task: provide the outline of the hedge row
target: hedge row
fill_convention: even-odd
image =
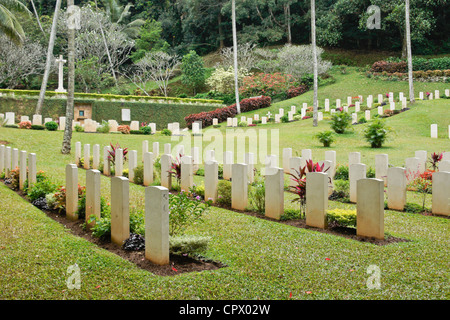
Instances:
[[[227,107],[226,107],[207,112],[203,112],[195,114],[192,114],[184,118],[187,126],[191,129],[194,122],[198,121],[202,122],[202,127],[212,126],[213,122],[213,118],[217,118],[219,123],[227,120],[227,118],[233,118],[237,113],[236,103],[232,105]],[[244,99],[240,102],[240,106],[241,112],[247,112],[263,108],[268,108],[271,104],[271,98],[267,96],[261,96],[259,97]]]
[[[413,58],[412,62],[414,71],[442,70],[450,70],[450,57],[442,57],[440,58],[427,59],[425,58]],[[405,61],[392,62],[384,61],[376,61],[372,66],[370,71],[374,72],[401,73],[406,73],[408,70],[407,62]]]
[[[75,104],[92,105],[92,119],[99,122],[106,120],[115,119],[121,124],[130,125],[131,121],[121,121],[122,114],[121,109],[130,109],[131,115],[131,120],[135,120],[140,122],[155,123],[158,131],[166,127],[168,123],[179,122],[181,127],[185,127],[184,118],[188,115],[204,111],[210,111],[216,109],[216,107],[197,104],[178,104],[156,103],[126,102],[115,101],[83,100],[76,99]],[[21,114],[31,116],[34,114],[37,102],[37,98],[16,97],[0,97],[0,113],[3,113],[12,111],[16,113],[16,120],[20,119]],[[66,112],[67,99],[46,99],[44,103],[42,114],[43,118],[48,117],[56,119],[60,116],[64,116]]]
[[[147,102],[160,102],[165,101],[175,103],[190,103],[213,104],[223,104],[223,100],[201,99],[180,98],[174,97],[146,96],[126,95],[99,94],[93,93],[74,93],[74,98],[85,99],[99,99],[112,100],[112,99],[128,101],[135,100],[139,100],[143,99]],[[0,89],[0,93],[11,94],[22,96],[39,96],[40,92],[39,90],[24,90],[4,89]],[[53,97],[62,94],[54,91],[46,91],[46,96]]]

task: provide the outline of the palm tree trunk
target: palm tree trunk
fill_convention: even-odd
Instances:
[[[318,124],[318,63],[317,58],[316,37],[316,33],[315,10],[315,0],[311,0],[311,27],[312,33],[311,31],[312,44],[313,58],[314,80],[314,92],[313,115],[313,125],[315,128]]]
[[[105,48],[110,66],[113,78],[115,82],[116,88],[118,85],[117,78],[115,72],[108,46],[106,40],[106,39],[103,28],[101,22],[100,25],[100,29]],[[97,1],[95,1],[96,8],[98,11],[97,2]]]
[[[409,96],[410,102],[411,104],[415,103],[415,96],[414,91],[413,76],[412,55],[411,43],[410,24],[410,1],[406,0],[405,7],[405,11],[406,17],[405,21],[406,25],[406,36],[407,48],[408,64],[408,68],[409,90]]]
[[[41,85],[40,93],[35,111],[35,114],[41,114],[44,101],[47,84],[51,66],[52,62],[54,45],[57,27],[57,23],[60,9],[61,5],[61,0],[56,0],[55,12],[53,19],[51,32],[49,41],[46,61],[46,65]]]
[[[62,145],[61,154],[70,154],[71,149],[72,129],[72,123],[74,116],[74,101],[75,79],[75,28],[69,28],[68,33],[68,92],[66,110],[66,122]],[[74,0],[67,0],[67,7],[74,5]]]
[[[40,29],[44,35],[45,37],[45,33],[41,24],[40,19],[38,14],[33,0],[30,0],[34,13]]]
[[[238,75],[238,71],[237,50],[237,40],[236,23],[235,2],[235,0],[232,0],[232,22],[233,44],[234,66],[235,84],[235,88],[236,104],[237,114],[241,114],[239,99],[239,92]]]
[[[287,42],[288,44],[292,44],[292,40],[291,25],[290,5],[288,2],[285,6],[284,11],[285,11],[286,25],[287,31],[286,29],[287,35]]]

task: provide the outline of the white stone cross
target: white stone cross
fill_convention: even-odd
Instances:
[[[54,90],[57,92],[68,92],[64,89],[63,80],[63,65],[68,61],[63,59],[62,55],[60,55],[58,59],[55,60],[56,62],[59,66],[59,74],[58,89]]]

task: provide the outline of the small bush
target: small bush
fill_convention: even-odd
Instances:
[[[283,214],[281,215],[280,220],[283,221],[290,220],[294,220],[301,219],[302,217],[301,211],[296,209],[285,209]]]
[[[334,136],[332,131],[325,131],[317,133],[315,137],[322,143],[324,147],[330,147],[331,145],[335,140]]]
[[[350,114],[343,112],[338,112],[334,114],[333,115],[331,119],[331,127],[335,132],[342,135],[351,124],[351,118]]]
[[[263,179],[259,177],[258,177],[255,182],[253,186],[249,187],[249,202],[252,207],[258,212],[262,214],[264,214],[265,210],[265,184]]]
[[[227,206],[231,206],[231,182],[227,180],[220,180],[218,183],[218,196],[217,203]]]
[[[288,115],[283,115],[280,119],[282,123],[287,123],[289,122],[289,118]]]
[[[210,239],[209,237],[189,235],[184,235],[182,236],[170,237],[169,242],[169,251],[174,254],[186,254],[191,256],[194,255],[198,255],[205,251],[206,251]]]
[[[248,125],[249,124],[245,121],[241,121],[238,123],[238,127],[247,127]]]
[[[22,129],[31,129],[32,125],[33,124],[29,121],[23,121],[19,123],[19,128]]]
[[[143,134],[148,135],[152,134],[152,132],[151,127],[148,126],[144,126],[140,128],[140,131],[144,132],[143,133]]]
[[[338,165],[336,168],[335,176],[334,179],[337,180],[349,180],[349,167],[345,165]]]
[[[45,127],[42,125],[31,125],[30,129],[35,130],[45,130]]]
[[[163,129],[161,132],[161,134],[167,136],[171,136],[172,134],[172,133],[169,129],[165,128],[167,129]]]
[[[356,219],[357,217],[356,210],[334,209],[332,210],[327,211],[327,220],[329,224],[334,223],[332,222],[336,223],[341,226],[350,227],[356,227]]]
[[[386,141],[389,131],[390,130],[382,120],[376,120],[370,124],[366,129],[364,132],[364,136],[366,140],[371,146],[371,148],[381,148],[384,142]]]
[[[143,164],[139,164],[134,170],[134,183],[139,185],[143,185],[144,181],[144,168]]]
[[[108,122],[103,120],[101,125],[97,128],[97,132],[102,133],[109,133],[110,127],[110,126]]]
[[[145,132],[141,130],[130,130],[129,132],[130,134],[141,135],[145,134]]]
[[[44,179],[44,180],[36,182],[32,187],[27,190],[27,195],[31,202],[40,198],[45,198],[47,194],[50,194],[55,192],[57,188],[57,186],[50,181],[46,179]]]
[[[121,132],[123,134],[130,134],[130,126],[126,125],[121,125],[117,127],[118,132]]]
[[[84,132],[84,128],[83,127],[79,125],[75,125],[75,127],[74,128],[76,132]]]
[[[58,129],[58,125],[57,123],[53,121],[48,121],[50,122],[45,123],[45,128],[49,131],[56,131]]]

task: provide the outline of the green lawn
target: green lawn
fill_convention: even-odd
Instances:
[[[24,200],[0,183],[0,271],[0,299],[288,299],[292,292],[292,299],[450,299],[449,275],[450,219],[385,210],[385,230],[388,234],[411,241],[381,246],[305,229],[297,228],[214,207],[207,213],[203,222],[189,227],[188,233],[210,236],[212,240],[204,257],[224,263],[227,267],[212,271],[186,273],[173,277],[156,276],[115,255],[71,234],[67,229]],[[388,153],[391,165],[402,166],[405,158],[414,156],[415,149],[433,152],[449,151],[450,143],[448,133],[450,100],[418,102],[408,111],[385,120],[395,132],[384,148],[375,150],[368,147],[361,134],[366,125],[354,126],[350,133],[340,136],[330,149],[337,151],[337,163],[346,164],[349,151],[362,152],[362,162],[374,168],[374,156],[378,153]],[[60,155],[62,132],[53,132],[0,128],[0,140],[8,141],[11,147],[37,153],[38,170],[44,170],[55,183],[64,185],[64,166],[74,161],[74,155]],[[347,96],[407,91],[407,83],[377,82],[353,72],[346,75],[336,75],[338,83],[322,87],[319,94],[320,100],[341,98],[344,102]],[[328,121],[321,122],[317,128],[312,128],[312,119],[285,124],[269,124],[255,129],[279,129],[280,149],[288,147],[299,153],[304,148],[312,149],[314,161],[323,160],[325,149],[313,137],[316,132],[330,129]],[[156,134],[152,136],[105,134],[87,134],[74,132],[72,141],[73,151],[75,142],[105,145],[118,142],[131,150],[138,150],[140,158],[143,140],[158,141],[162,150],[164,143],[171,142],[171,138]],[[67,268],[76,262],[81,270],[81,290],[68,290],[66,283],[68,277]],[[377,265],[381,270],[381,289],[367,289],[366,282],[369,276],[366,272],[369,265]],[[130,207],[143,207],[144,187],[130,184]],[[272,113],[279,108],[310,101],[313,93],[309,92],[300,97],[276,104],[270,108]],[[443,84],[425,84],[417,83],[416,92],[448,88]],[[438,123],[440,130],[439,139],[430,139],[429,128],[430,123]],[[109,200],[110,178],[102,177],[102,195]],[[329,207],[355,208],[355,205],[329,201]],[[79,169],[79,183],[85,184],[85,171]],[[408,194],[408,201],[418,202],[413,192]],[[286,207],[292,207],[290,200],[293,195],[287,194]],[[223,125],[220,129],[223,134],[226,130]]]

